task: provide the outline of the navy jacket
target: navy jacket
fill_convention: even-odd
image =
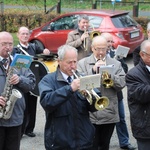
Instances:
[[[94,107],[90,105],[89,104],[85,98],[77,91],[78,92],[73,92],[70,85],[64,79],[62,75],[59,70],[58,68],[57,71],[53,73],[51,73],[47,75],[41,80],[39,84],[40,98],[40,102],[46,113],[45,137],[45,144],[46,150],[76,150],[87,149],[92,146],[95,130],[89,119],[89,112],[90,108]]]

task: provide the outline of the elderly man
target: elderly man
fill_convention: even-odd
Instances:
[[[23,120],[25,107],[25,102],[24,93],[34,89],[35,83],[35,77],[32,72],[28,69],[24,68],[18,69],[12,69],[14,70],[12,75],[10,74],[9,76],[10,70],[10,64],[12,60],[13,62],[13,57],[7,54],[12,52],[13,46],[13,38],[11,34],[7,32],[0,32],[0,84],[1,82],[0,91],[0,141],[0,150],[20,150],[21,129],[22,127]],[[13,89],[17,89],[22,95],[22,98],[18,98],[16,102],[14,101],[13,103],[13,99],[9,99],[10,97],[10,93],[12,96],[12,91],[11,86]],[[8,113],[9,114],[10,113],[11,115],[8,117],[4,115]],[[7,63],[3,62],[3,60],[6,60],[7,58]],[[13,110],[11,114],[11,109]],[[5,111],[3,113],[2,109],[3,110]],[[10,107],[7,106],[11,105],[10,106]]]
[[[41,49],[38,45],[31,43],[28,42],[30,36],[30,32],[28,28],[23,26],[18,29],[18,31],[17,36],[19,40],[17,47],[14,47],[12,54],[14,54],[13,55],[17,53],[22,54],[34,56],[37,54],[41,54],[42,53],[47,55],[51,53],[50,52],[48,49]],[[36,112],[37,100],[37,96],[31,95],[31,93],[29,92],[25,94],[26,106],[25,114],[24,119],[24,121],[22,127],[22,135],[25,134],[30,137],[34,137],[37,135],[32,131],[34,131],[36,119]]]
[[[108,46],[107,40],[103,37],[101,36],[97,36],[93,39],[91,47],[93,54],[92,54],[88,57],[81,59],[78,63],[78,67],[77,67],[79,71],[85,74],[91,75],[94,74],[101,72],[102,67],[105,66],[111,66],[112,68],[112,72],[109,72],[109,77],[111,73],[111,78],[113,81],[113,85],[107,89],[101,82],[100,89],[102,96],[107,96],[110,102],[109,107],[101,111],[95,112],[90,114],[90,119],[96,129],[94,143],[92,150],[109,150],[109,146],[111,137],[116,123],[119,122],[118,108],[117,91],[120,91],[125,85],[125,74],[120,62],[107,56],[106,54]]]
[[[88,56],[91,52],[91,40],[89,36],[88,30],[89,26],[89,17],[86,15],[82,15],[78,17],[78,28],[76,30],[72,31],[68,34],[68,37],[66,43],[67,44],[74,47],[78,50],[78,60],[79,60],[84,57]]]
[[[149,150],[150,148],[150,101],[150,54],[150,41],[148,40],[146,40],[142,42],[141,47],[140,53],[139,53],[141,58],[138,64],[127,73],[126,78],[127,88],[128,104],[130,113],[130,117],[132,130],[133,135],[137,141],[138,149],[139,150]]]
[[[96,111],[93,105],[90,105],[86,99],[79,91],[80,84],[80,80],[74,77],[74,71],[77,75],[79,73],[76,71],[77,65],[77,55],[78,57],[77,51],[74,47],[67,45],[62,45],[58,50],[58,67],[56,71],[47,75],[41,80],[39,84],[40,98],[40,102],[46,114],[45,137],[45,146],[46,150],[84,150],[88,150],[91,148],[93,141],[95,130],[94,126],[92,124],[89,119],[89,111]]]

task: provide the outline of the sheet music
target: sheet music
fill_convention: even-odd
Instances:
[[[112,75],[113,74],[115,65],[113,63],[112,65],[102,66],[99,67],[99,72],[101,75],[103,71],[107,71],[108,73]]]
[[[117,49],[116,50],[115,56],[116,54],[116,56],[127,57],[127,55],[130,49],[129,47],[125,47],[125,46],[118,45]]]
[[[91,90],[91,89],[100,87],[101,79],[100,74],[96,74],[94,75],[90,75],[81,77],[80,80],[80,90]]]

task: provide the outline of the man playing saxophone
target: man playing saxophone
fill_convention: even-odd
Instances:
[[[12,52],[13,46],[13,38],[11,34],[3,31],[4,32],[0,32],[0,84],[1,82],[0,91],[0,110],[1,114],[0,119],[0,142],[1,142],[0,146],[0,150],[19,150],[20,148],[21,130],[23,119],[24,112],[25,108],[25,104],[24,93],[34,89],[35,83],[35,79],[34,75],[30,70],[25,68],[21,68],[20,70],[16,69],[17,70],[14,69],[12,74],[10,74],[10,63],[11,63],[13,59],[14,58],[8,54]],[[19,94],[18,98],[14,102],[9,99],[11,98],[6,97],[7,92],[11,92],[13,96],[13,92],[10,90],[14,91],[15,89],[22,95],[20,96]],[[13,106],[12,113],[9,118],[5,117],[4,118],[6,111],[8,111],[12,108]],[[6,87],[8,87],[7,89],[10,91],[5,91]],[[8,105],[12,107],[7,108]]]
[[[122,89],[125,85],[125,74],[121,65],[120,62],[107,56],[106,54],[108,45],[107,41],[104,37],[100,36],[97,36],[93,38],[93,39],[91,47],[93,54],[80,60],[77,67],[81,72],[87,75],[90,75],[99,73],[104,66],[108,66],[112,65],[113,68],[112,73],[110,71],[108,75],[111,74],[111,77],[107,80],[109,80],[111,84],[113,80],[113,84],[111,86],[105,87],[101,81],[101,83],[99,88],[101,92],[102,96],[106,96],[109,100],[109,106],[104,110],[99,111],[91,113],[90,114],[90,119],[96,129],[95,135],[93,148],[90,150],[109,150],[109,145],[111,137],[113,133],[114,129],[116,123],[119,122],[118,107],[117,95],[117,91]]]

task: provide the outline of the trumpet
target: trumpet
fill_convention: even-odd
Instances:
[[[88,39],[86,38],[84,38],[83,47],[84,45],[84,50],[87,51],[88,49]],[[87,30],[85,25],[84,28],[84,34],[87,34]]]
[[[89,90],[86,89],[80,92],[87,100],[90,104],[91,106],[93,102],[92,97],[93,96],[94,96],[96,100],[94,105],[97,110],[102,110],[108,107],[109,103],[109,99],[105,96],[101,97],[98,95],[97,94],[93,89]],[[76,78],[79,78],[81,77],[78,77],[74,70],[72,70],[73,73]]]
[[[102,83],[105,88],[111,88],[112,87],[114,83],[112,79],[111,80],[110,76],[107,71],[103,71],[101,76],[102,80]]]

